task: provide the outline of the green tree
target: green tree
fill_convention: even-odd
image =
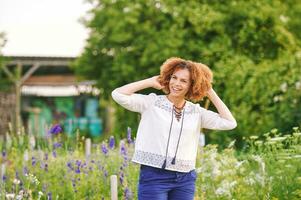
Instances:
[[[2,49],[4,46],[6,42],[6,39],[5,34],[6,33],[2,32],[0,34],[0,91],[6,91],[10,89],[11,83],[11,82],[7,77],[5,73],[2,69],[4,65],[5,62],[5,58],[4,58],[2,53]]]
[[[299,11],[291,12],[293,2],[295,7],[300,7],[300,2],[292,0],[288,2],[277,0],[250,1],[220,0],[187,1],[167,0],[109,0],[90,0],[95,6],[91,11],[88,19],[84,20],[85,25],[90,29],[90,33],[85,50],[73,65],[79,77],[94,79],[98,81],[98,86],[103,89],[103,97],[109,100],[111,91],[117,87],[130,82],[158,74],[160,66],[164,60],[172,56],[178,56],[207,64],[214,72],[215,77],[213,86],[220,96],[230,108],[238,121],[238,127],[227,134],[209,134],[209,139],[214,142],[225,143],[235,137],[239,140],[244,136],[263,133],[275,127],[283,131],[289,130],[293,126],[300,125],[301,117],[297,110],[301,110],[300,103],[301,94],[299,84],[301,80],[300,53],[300,41],[297,29],[300,25],[300,20],[293,20],[289,23],[288,18],[301,15]],[[125,130],[126,126],[137,127],[137,116],[118,107],[118,118],[117,131]]]

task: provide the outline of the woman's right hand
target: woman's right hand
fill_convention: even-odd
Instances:
[[[150,78],[149,79],[151,86],[156,89],[159,90],[163,89],[164,86],[161,85],[158,79],[159,77],[159,75],[155,76],[154,76]]]

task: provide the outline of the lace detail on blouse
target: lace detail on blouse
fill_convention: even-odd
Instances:
[[[137,163],[155,167],[161,168],[165,159],[165,157],[164,156],[148,152],[140,151],[141,150],[136,150],[133,156],[132,161]],[[195,162],[192,160],[186,160],[176,159],[176,160],[175,164],[171,164],[173,158],[169,156],[167,157],[166,168],[164,169],[174,170],[172,171],[188,172],[194,169],[195,167]]]
[[[162,95],[159,95],[154,104],[157,107],[171,113],[173,108],[173,107],[172,103],[167,100],[166,96]],[[192,114],[197,113],[197,112],[193,105],[188,101],[187,101],[185,106],[184,107],[185,116],[187,114]]]

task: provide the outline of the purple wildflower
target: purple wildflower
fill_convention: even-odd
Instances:
[[[130,145],[132,142],[133,142],[131,136],[131,132],[132,132],[130,127],[128,127],[127,130],[127,140]]]
[[[101,148],[102,151],[106,156],[108,152],[108,150],[105,143],[102,143]]]
[[[127,151],[125,145],[123,141],[121,141],[120,146],[120,151],[121,155],[126,156],[127,155]]]
[[[44,160],[48,160],[48,153],[45,153],[44,156]]]
[[[2,178],[3,182],[7,180],[7,176],[5,175],[3,175]]]
[[[18,170],[17,172],[16,170],[15,175],[16,179],[20,179],[19,174]]]
[[[52,194],[53,193],[49,192],[47,194],[47,200],[52,200]]]
[[[76,160],[76,163],[75,163],[79,168],[81,164],[81,161],[80,160]]]
[[[50,130],[49,131],[50,134],[56,135],[60,133],[61,131],[62,133],[62,128],[60,124],[55,124],[57,125],[52,126]]]
[[[126,200],[131,199],[132,199],[133,196],[132,193],[128,187],[126,187],[124,191],[125,198]]]
[[[23,167],[23,174],[26,175],[29,173],[28,169],[26,168],[28,167]]]
[[[107,179],[108,175],[108,174],[107,170],[104,170],[104,175]]]
[[[109,140],[109,147],[110,149],[114,149],[115,145],[115,141],[114,136],[111,136]]]
[[[6,154],[7,156],[6,151],[3,150],[2,153],[2,157],[5,158],[6,158]]]
[[[74,169],[70,161],[69,163],[68,161],[67,165],[69,169],[73,170]]]
[[[35,166],[36,162],[36,159],[33,155],[32,160],[32,166]]]
[[[53,144],[54,149],[61,147],[62,147],[62,144],[58,142]]]
[[[80,174],[80,171],[79,166],[75,171],[76,174]]]
[[[123,172],[120,172],[119,175],[119,180],[121,185],[123,185],[124,180],[124,176]]]
[[[56,151],[52,151],[52,154],[55,159],[57,156]]]

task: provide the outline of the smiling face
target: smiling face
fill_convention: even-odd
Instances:
[[[177,98],[185,98],[185,96],[189,90],[190,89],[191,81],[190,74],[189,70],[185,68],[183,69],[180,68],[180,69],[175,70],[171,76],[169,84],[169,88],[170,92],[169,95],[174,97]]]

